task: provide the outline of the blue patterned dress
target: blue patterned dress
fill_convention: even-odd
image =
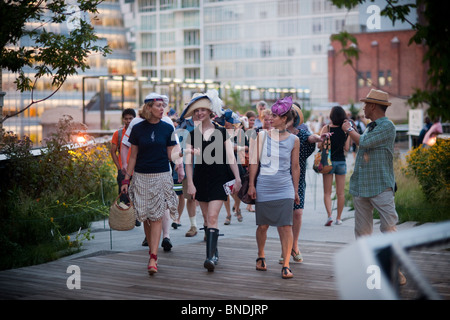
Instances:
[[[298,193],[300,200],[300,204],[298,205],[294,203],[294,209],[304,209],[304,203],[306,184],[306,161],[309,156],[313,153],[316,147],[316,143],[308,143],[308,137],[312,134],[308,130],[300,129],[297,135],[300,141],[299,163],[300,165],[300,177],[299,182]]]

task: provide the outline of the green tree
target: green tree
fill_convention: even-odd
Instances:
[[[401,0],[386,0],[386,5],[380,14],[387,17],[394,23],[398,20],[409,23],[416,32],[410,40],[410,44],[414,42],[418,44],[424,44],[426,49],[423,62],[429,64],[427,84],[424,90],[416,89],[407,102],[413,107],[417,107],[420,104],[425,103],[430,105],[428,112],[431,117],[440,116],[444,122],[450,119],[450,76],[449,70],[450,58],[450,22],[447,11],[442,8],[442,2],[430,0],[416,0],[415,3],[404,3],[400,4]],[[345,31],[337,35],[333,35],[331,39],[341,42],[343,48],[342,51],[346,58],[345,63],[350,64],[353,68],[352,59],[358,59],[359,52],[356,39],[352,35]],[[333,4],[340,8],[352,9],[358,5],[369,1],[373,2],[375,0],[330,0]],[[407,17],[410,11],[418,9],[421,14],[417,22],[409,21]]]
[[[54,0],[22,0],[18,1],[12,0],[1,0],[0,5],[0,91],[2,91],[1,74],[1,69],[5,69],[18,75],[14,83],[20,92],[31,91],[31,103],[15,113],[3,116],[3,106],[0,104],[0,133],[2,128],[2,124],[7,118],[15,116],[23,112],[35,104],[50,98],[61,88],[68,76],[77,74],[79,69],[84,71],[89,68],[86,58],[93,53],[99,53],[105,56],[112,51],[106,46],[99,46],[97,37],[87,15],[98,13],[97,6],[103,0],[80,0],[76,1]],[[51,77],[53,90],[49,96],[36,101],[33,96],[33,91],[38,80],[44,77]],[[68,35],[56,33],[49,31],[52,24],[66,23],[70,32]],[[26,44],[21,43],[20,39],[27,39]],[[32,67],[34,76],[30,77],[30,69]]]

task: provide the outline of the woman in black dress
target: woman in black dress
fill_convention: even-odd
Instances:
[[[187,141],[187,150],[194,150],[198,153],[195,158],[195,171],[194,167],[193,156],[194,151],[190,155],[190,159],[186,159],[186,173],[188,188],[188,193],[198,201],[205,219],[206,241],[206,259],[203,266],[211,272],[213,271],[218,261],[217,242],[219,234],[218,225],[218,216],[223,203],[228,199],[224,188],[224,184],[234,179],[235,182],[231,193],[237,193],[241,186],[241,181],[231,140],[227,137],[226,130],[213,122],[211,118],[214,114],[219,116],[223,114],[222,103],[216,90],[209,90],[206,94],[195,96],[186,107],[185,117],[191,116],[195,113],[199,123],[189,135]]]

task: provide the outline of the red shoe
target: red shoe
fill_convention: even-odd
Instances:
[[[157,255],[153,254],[150,254],[150,257],[149,262],[150,264],[150,260],[153,259],[155,260],[156,264],[155,266],[152,266],[148,265],[148,271],[149,275],[152,275],[158,272],[157,270]]]

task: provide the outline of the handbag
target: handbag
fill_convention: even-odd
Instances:
[[[127,195],[127,196],[130,201],[130,205],[117,204],[117,200],[120,198],[121,194],[119,194],[110,208],[109,217],[109,225],[111,229],[119,231],[127,231],[133,229],[135,226],[136,217],[135,214],[135,209],[131,200]]]
[[[246,204],[255,204],[255,199],[252,199],[248,193],[249,185],[249,172],[248,172],[246,173],[245,173],[242,179],[242,183],[241,188],[238,193],[238,196],[241,201]],[[259,169],[258,167],[258,172],[255,178],[255,185],[256,187],[256,183],[257,177],[259,173]]]
[[[322,150],[317,151],[319,152],[315,155],[313,166],[313,170],[317,173],[325,174],[329,173],[332,169],[331,154],[331,143],[330,138],[327,138],[322,149]]]
[[[238,193],[238,197],[243,203],[248,204],[255,204],[255,199],[252,199],[249,194],[248,196],[249,182],[249,172],[246,172],[241,180],[242,180],[241,187],[241,188]],[[256,186],[257,178],[259,174],[261,163],[260,165],[260,161],[258,165],[258,170],[255,177],[255,181],[254,183],[256,188]],[[259,152],[259,143],[258,142],[257,149],[258,154]],[[267,134],[267,132],[264,136],[263,145]]]

